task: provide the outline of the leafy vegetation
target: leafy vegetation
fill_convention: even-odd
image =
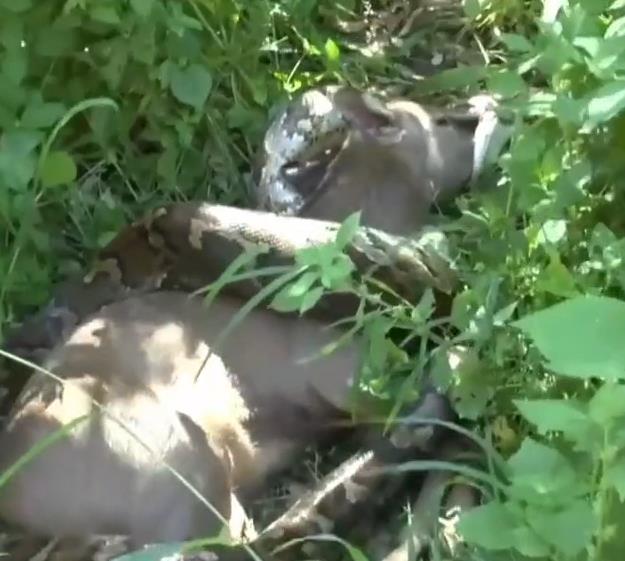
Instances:
[[[480,184],[440,221],[463,282],[447,318],[434,318],[434,296],[427,292],[417,307],[398,306],[361,318],[359,325],[370,339],[366,390],[396,401],[405,400],[425,365],[432,367],[438,386],[450,390],[459,413],[497,446],[499,471],[489,502],[462,517],[460,528],[469,545],[469,559],[622,559],[625,488],[625,324],[625,204],[622,180],[625,164],[625,6],[624,0],[465,0],[460,10],[445,2],[427,21],[411,10],[402,21],[415,14],[407,33],[389,17],[384,23],[397,38],[378,42],[370,36],[372,16],[381,7],[370,2],[311,0],[233,0],[170,2],[163,0],[0,0],[0,277],[0,310],[6,323],[44,303],[57,279],[80,268],[127,222],[158,202],[188,198],[246,204],[249,166],[272,110],[293,92],[324,81],[345,81],[357,86],[375,85],[439,103],[485,89],[498,94],[516,130],[510,147],[500,160],[502,174],[485,174]],[[280,291],[273,302],[278,309],[307,309],[327,289],[346,288],[351,268],[340,256],[340,241],[324,255],[302,255],[303,274]],[[404,325],[425,342],[417,359],[407,357],[387,338],[390,328]],[[444,63],[431,78],[416,80],[416,59]],[[446,354],[461,345],[463,361],[451,370]],[[398,386],[388,374],[390,362],[406,374]],[[348,236],[355,223],[347,221],[342,235]]]

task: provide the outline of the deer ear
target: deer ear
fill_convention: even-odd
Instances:
[[[404,130],[398,124],[393,112],[389,110],[381,99],[367,92],[362,92],[350,87],[344,87],[335,92],[333,101],[336,107],[342,114],[344,118],[353,128],[357,130],[367,138],[383,144],[394,144],[403,138]]]

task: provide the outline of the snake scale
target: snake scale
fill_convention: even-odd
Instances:
[[[298,251],[333,242],[341,224],[328,218],[325,208],[333,213],[332,197],[325,207],[318,202],[346,190],[347,199],[356,186],[348,181],[356,165],[366,167],[366,160],[350,160],[350,154],[368,153],[372,159],[388,158],[399,152],[397,168],[408,170],[395,183],[423,184],[417,201],[423,208],[433,203],[441,190],[454,194],[479,172],[493,143],[498,123],[491,105],[471,106],[463,112],[437,112],[412,105],[393,105],[373,96],[343,87],[326,87],[304,93],[284,108],[269,127],[261,151],[261,164],[255,173],[257,209],[245,209],[199,202],[173,203],[156,209],[124,229],[103,249],[88,274],[68,280],[57,289],[48,305],[7,336],[5,350],[37,363],[83,319],[106,304],[124,299],[134,294],[169,289],[193,292],[219,280],[221,274],[240,256],[251,248],[263,248],[253,263],[258,267],[294,264]],[[410,302],[416,302],[426,288],[450,294],[458,282],[452,265],[444,250],[444,235],[432,229],[422,229],[411,237],[373,227],[389,221],[388,213],[377,213],[376,196],[369,211],[362,214],[365,227],[360,229],[345,249],[360,275],[372,275]],[[255,541],[264,548],[278,537],[307,535],[320,509],[328,511],[324,518],[343,520],[342,510],[353,515],[353,504],[345,505],[345,489],[376,463],[383,464],[390,454],[373,447],[370,453],[354,457],[327,478],[333,491],[313,491],[307,507],[301,500]],[[356,312],[359,301],[351,294],[325,296],[311,312],[331,321]],[[222,289],[245,300],[255,295],[269,282],[261,277],[224,285]],[[363,175],[355,174],[360,195],[368,196],[367,169]],[[381,474],[367,476],[365,496],[370,496]],[[401,153],[404,146],[421,152],[408,154],[409,166],[405,168]],[[235,548],[219,553],[219,557],[236,558],[242,551]],[[9,385],[13,396],[23,381],[13,376]],[[406,446],[409,456],[423,446]],[[363,200],[353,200],[354,212]],[[412,226],[422,226],[420,215]]]

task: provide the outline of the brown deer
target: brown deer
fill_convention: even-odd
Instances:
[[[331,420],[348,413],[348,398],[357,367],[357,344],[350,344],[325,357],[306,361],[338,333],[310,319],[297,319],[258,309],[245,318],[217,351],[209,355],[216,338],[238,309],[239,302],[225,297],[219,298],[207,309],[184,293],[160,292],[108,305],[77,327],[66,342],[54,349],[43,365],[67,382],[62,385],[41,373],[33,374],[16,402],[7,425],[0,436],[0,470],[8,468],[37,443],[63,425],[83,415],[91,416],[25,466],[0,491],[0,516],[16,524],[45,535],[105,533],[129,533],[137,543],[183,539],[208,533],[218,528],[216,517],[164,468],[163,460],[181,473],[227,519],[231,513],[231,493],[254,493],[268,473],[289,462],[296,451],[332,429]],[[106,414],[91,402],[92,398],[106,408]],[[136,441],[124,425],[145,442]]]
[[[486,116],[494,118],[494,100],[489,104],[481,100],[483,107],[468,107],[464,110],[446,111],[424,106],[406,99],[385,100],[349,87],[333,86],[306,92],[288,107],[285,112],[268,131],[261,156],[262,168],[256,171],[259,204],[271,210],[327,220],[340,221],[353,212],[361,210],[363,224],[395,234],[411,234],[425,223],[432,205],[450,200],[459,194],[482,169],[489,151],[496,153],[505,141],[505,127],[493,120],[492,127],[483,125]],[[323,124],[316,125],[324,133],[312,136],[299,151],[294,148],[297,139],[306,133],[306,111]],[[287,143],[286,138],[289,131],[293,138]]]

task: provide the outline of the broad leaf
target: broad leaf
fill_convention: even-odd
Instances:
[[[174,96],[180,101],[197,109],[201,108],[205,102],[212,87],[212,77],[208,70],[204,67],[198,64],[192,64],[184,68],[172,64],[169,69],[169,82],[170,88]]]
[[[361,211],[358,211],[348,216],[341,224],[336,235],[336,247],[341,250],[345,248],[352,240],[360,227]]]
[[[340,54],[340,50],[338,46],[332,39],[328,39],[324,46],[326,56],[329,62],[335,62],[339,60]]]
[[[45,128],[50,127],[56,123],[66,112],[66,108],[64,104],[60,103],[51,103],[42,101],[38,99],[30,102],[26,107],[21,118],[21,125],[27,128]]]
[[[144,18],[149,16],[152,10],[154,4],[154,0],[130,0],[130,5],[135,12],[140,16]]]
[[[564,456],[554,449],[538,442],[528,437],[523,442],[519,450],[509,459],[508,464],[511,469],[511,478],[514,485],[531,489],[540,495],[555,493],[568,488],[574,484],[576,479],[574,470]]]
[[[70,183],[76,178],[77,172],[76,166],[73,159],[70,154],[64,151],[53,151],[48,154],[41,167],[40,172],[41,183],[43,187],[50,187]]]
[[[612,487],[617,491],[621,501],[625,502],[625,457],[620,457],[619,459],[608,464],[608,465],[604,471],[602,484],[605,486]]]
[[[35,147],[39,144],[43,136],[39,131],[19,129],[6,132],[0,136],[0,182],[13,190],[18,191],[25,189],[34,175],[36,167],[36,157],[34,153]]]
[[[564,554],[566,559],[573,559],[589,546],[594,532],[597,526],[591,503],[580,499],[572,501],[563,508],[554,511],[550,510],[528,507],[526,519],[536,533],[540,536],[556,550]]]
[[[305,272],[296,280],[282,288],[274,297],[270,305],[271,308],[281,312],[290,312],[298,310],[302,313],[313,307],[323,294],[323,287],[310,288],[318,280],[319,276],[316,272]]]
[[[577,290],[575,280],[566,266],[562,263],[558,254],[553,251],[550,257],[550,263],[540,273],[536,281],[535,287],[537,291],[549,293],[563,297],[570,297],[578,295],[579,291]]]
[[[521,76],[516,72],[505,70],[491,74],[488,80],[488,91],[492,92],[499,95],[504,98],[510,98],[527,91],[527,85]]]
[[[582,404],[572,400],[568,401],[557,399],[537,399],[535,400],[515,400],[514,402],[524,417],[536,426],[539,432],[543,434],[549,431],[561,431],[566,434],[575,432],[586,429],[593,425],[592,420],[588,417]]]
[[[595,91],[593,95],[588,98],[587,103],[587,120],[584,126],[585,130],[590,131],[598,125],[603,123],[611,119],[620,113],[625,107],[625,80],[619,79],[610,82],[602,86]]]
[[[584,295],[563,302],[546,309],[524,317],[513,324],[530,336],[547,360],[547,366],[555,372],[562,375],[582,378],[599,377],[608,380],[616,380],[625,376],[625,302],[614,298]]]
[[[515,532],[521,522],[501,503],[495,501],[473,508],[461,515],[458,525],[458,530],[467,542],[492,550],[504,550],[512,547],[516,544]]]
[[[606,427],[613,421],[625,416],[625,386],[618,384],[606,383],[598,390],[590,401],[588,408],[590,416],[598,423]]]

